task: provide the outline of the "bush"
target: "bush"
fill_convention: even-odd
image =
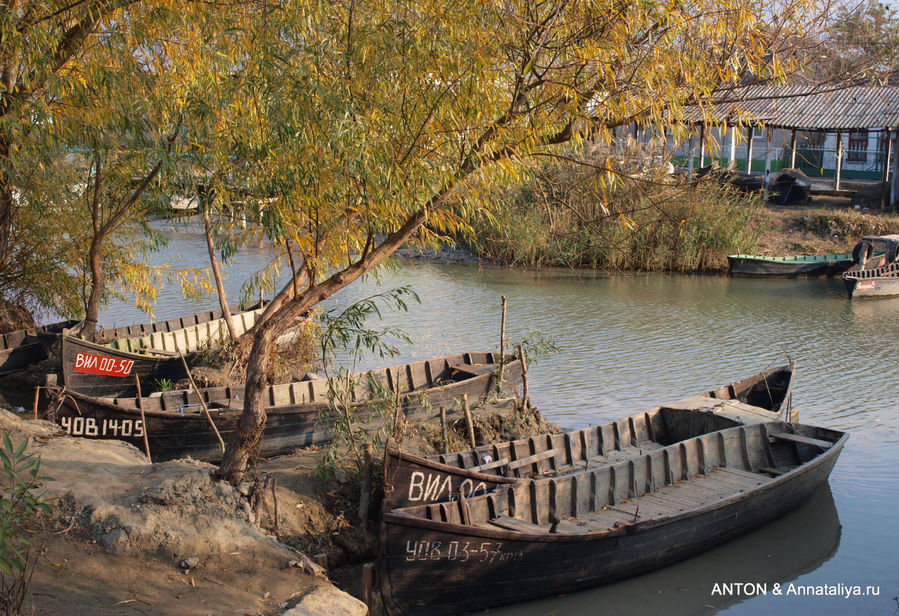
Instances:
[[[0,591],[4,600],[0,603],[0,614],[9,615],[19,614],[27,593],[33,571],[34,561],[30,554],[30,542],[25,535],[25,527],[38,511],[50,511],[48,506],[40,502],[33,492],[39,485],[40,457],[25,454],[27,439],[14,448],[8,434],[3,433],[0,454],[2,469],[0,473],[0,487],[2,494],[0,501]]]
[[[613,156],[599,149],[578,154],[579,163],[558,160],[540,165],[518,183],[492,191],[493,212],[475,218],[470,246],[476,253],[508,263],[531,266],[560,265],[612,270],[687,271],[727,269],[726,254],[752,251],[757,244],[759,229],[752,229],[749,222],[762,205],[760,196],[741,193],[713,176],[694,184],[666,172],[664,159],[652,153],[635,151]]]

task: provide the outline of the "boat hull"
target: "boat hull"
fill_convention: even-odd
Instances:
[[[146,432],[152,458],[157,461],[189,456],[199,460],[217,461],[222,455],[218,440],[194,391],[180,390],[160,393],[140,399],[145,411],[143,420],[135,398],[101,398],[67,390],[55,419],[73,436],[124,440],[144,451],[143,437]],[[444,382],[455,368],[463,365],[483,367],[494,359],[492,353],[467,353],[393,368],[377,370],[370,373],[391,391],[391,384],[399,384],[402,413],[407,421],[417,423],[438,419],[441,406],[452,412],[459,407],[461,396],[466,393],[473,404],[495,389],[496,365],[490,370],[452,382]],[[328,403],[328,383],[326,378],[272,386],[267,389],[267,420],[261,450],[261,455],[272,455],[301,447],[324,444],[330,440],[334,418]],[[230,441],[243,411],[243,387],[209,388],[201,390],[213,421],[226,444]],[[378,408],[392,405],[392,394],[389,400],[373,400],[365,383],[360,383],[351,406],[357,424],[369,430],[379,429],[392,419],[392,409]],[[504,371],[503,391],[508,394],[521,383],[521,363],[509,356]]]
[[[673,504],[671,513],[642,521],[626,522],[607,531],[584,534],[552,534],[548,532],[517,532],[480,524],[476,526],[408,516],[396,511],[386,513],[382,522],[381,561],[382,596],[391,616],[445,615],[456,614],[600,586],[657,569],[702,552],[756,528],[795,509],[825,484],[846,440],[845,436],[813,461],[757,487],[680,512]]]
[[[158,383],[163,380],[176,381],[187,376],[184,364],[179,356],[171,354],[148,353],[144,354],[125,352],[106,345],[92,343],[75,337],[64,335],[62,341],[62,367],[64,383],[67,391],[94,396],[134,396],[137,392],[136,377],[140,379],[143,391],[150,391],[158,388]]]
[[[66,321],[48,325],[13,331],[0,335],[0,376],[22,370],[31,365],[47,358],[52,347],[59,342],[62,331],[75,325],[78,321]]]
[[[815,277],[832,277],[837,276],[851,267],[853,262],[852,255],[848,254],[832,254],[807,257],[761,257],[750,255],[728,255],[729,272],[732,277],[783,277],[792,278]]]

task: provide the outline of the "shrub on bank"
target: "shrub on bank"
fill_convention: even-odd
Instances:
[[[481,214],[474,219],[470,247],[480,255],[511,264],[530,266],[548,266],[559,265],[609,270],[680,271],[724,270],[727,266],[726,255],[755,249],[761,229],[750,227],[750,221],[762,203],[760,196],[740,193],[729,185],[710,178],[692,184],[676,176],[665,174],[663,165],[641,170],[640,160],[659,160],[645,154],[616,159],[602,153],[592,152],[582,156],[579,163],[555,160],[541,165],[512,185],[493,190],[490,199],[493,205],[490,215]]]

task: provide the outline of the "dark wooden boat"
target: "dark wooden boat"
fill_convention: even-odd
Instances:
[[[729,274],[734,277],[784,277],[791,278],[814,277],[833,277],[848,269],[853,263],[852,253],[836,254],[787,256],[728,255]]]
[[[897,296],[899,292],[899,235],[887,235],[885,236],[871,236],[863,237],[853,250],[856,260],[855,264],[841,275],[850,298],[876,297]]]
[[[728,428],[647,452],[642,456],[559,477],[519,481],[482,496],[389,511],[382,516],[380,572],[382,594],[388,612],[394,616],[438,616],[460,613],[598,586],[659,568],[708,549],[762,525],[798,507],[825,483],[848,437],[844,432],[772,421]]]
[[[74,326],[79,322],[72,320],[13,331],[0,335],[0,376],[25,369],[30,365],[46,359],[53,345],[59,342],[60,336],[63,330]]]
[[[133,396],[137,393],[135,376],[139,377],[143,390],[150,391],[157,389],[160,382],[166,380],[173,382],[187,376],[181,357],[177,353],[165,352],[130,353],[101,344],[92,343],[73,336],[62,335],[62,368],[65,387],[68,392],[86,394],[94,396]]]
[[[789,408],[795,362],[698,395],[610,422],[562,434],[547,434],[481,446],[471,450],[425,457],[400,451],[391,440],[385,446],[383,512],[397,508],[482,494],[523,477],[557,475],[642,455],[645,451],[732,426],[777,420],[780,410]]]
[[[140,399],[147,419],[144,427],[137,401],[132,397],[94,397],[68,389],[53,392],[64,396],[55,418],[70,434],[83,437],[116,438],[127,441],[143,450],[143,433],[147,433],[150,451],[154,461],[188,456],[204,460],[218,460],[221,456],[218,441],[194,391],[182,390],[155,393]],[[351,406],[358,424],[373,431],[393,418],[395,390],[399,389],[403,416],[410,422],[422,422],[438,418],[441,405],[451,412],[457,409],[462,395],[467,394],[473,403],[500,387],[495,383],[498,353],[463,353],[364,373],[355,377]],[[266,392],[268,417],[262,448],[262,455],[270,455],[300,447],[325,443],[330,439],[333,413],[329,403],[329,380],[323,378],[269,386]],[[218,430],[227,444],[243,411],[244,387],[205,388],[200,391]],[[510,395],[521,382],[521,364],[513,355],[507,355],[501,392]]]
[[[136,396],[135,375],[139,376],[143,390],[148,392],[157,389],[156,384],[163,380],[177,381],[187,375],[177,350],[188,355],[207,343],[225,339],[228,335],[226,325],[220,311],[209,311],[167,321],[102,330],[97,339],[108,342],[92,343],[73,336],[63,336],[61,357],[64,383],[68,391],[100,396]],[[264,309],[255,304],[250,309],[232,314],[237,334],[245,332],[254,324]]]

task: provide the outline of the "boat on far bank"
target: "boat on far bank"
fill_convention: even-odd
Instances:
[[[840,274],[852,266],[854,256],[850,253],[834,253],[836,254],[781,256],[745,255],[741,254],[728,255],[729,275],[735,277],[784,277],[788,278],[819,277],[833,277]]]
[[[850,298],[899,296],[899,239],[899,235],[886,235],[884,236],[865,236],[854,248],[853,253],[856,257],[856,263],[841,275]]]

